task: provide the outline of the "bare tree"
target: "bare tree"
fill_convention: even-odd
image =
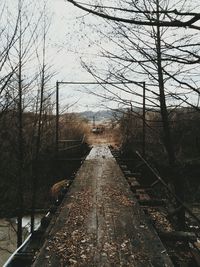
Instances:
[[[34,171],[33,176],[32,197],[31,219],[31,232],[33,232],[34,231],[35,211],[36,193],[37,191],[39,171],[38,163],[40,154],[41,146],[41,142],[43,130],[43,125],[45,122],[44,118],[45,104],[48,98],[46,98],[45,93],[45,86],[51,76],[52,79],[53,74],[51,74],[49,78],[47,74],[46,53],[46,38],[50,25],[48,21],[47,23],[46,12],[46,6],[44,3],[43,12],[43,35],[42,54],[42,58],[40,68],[40,73],[39,92],[38,90],[39,95],[38,98],[39,102],[38,115],[36,118],[36,124],[37,128],[36,135],[35,150],[35,154],[33,157]],[[37,115],[37,110],[36,113]]]
[[[152,9],[152,5],[146,5],[146,1],[126,1],[122,0],[116,1],[112,1],[110,5],[103,5],[100,1],[94,4],[89,1],[87,3],[78,1],[70,0],[66,0],[71,3],[75,6],[85,11],[105,19],[120,22],[137,25],[151,26],[170,27],[186,27],[194,29],[200,29],[195,23],[200,20],[200,16],[199,13],[190,11],[184,11],[181,3],[177,2],[177,7],[174,3],[170,9],[164,9],[160,10],[160,13],[166,15],[163,20],[158,20],[157,15],[157,11]],[[133,18],[126,18],[126,13],[136,16]],[[142,8],[139,7],[141,3]]]
[[[115,41],[118,48],[121,48],[122,54],[118,55],[117,53],[104,51],[103,55],[112,60],[113,64],[119,63],[118,71],[112,67],[111,70],[103,80],[118,79],[125,82],[134,78],[129,78],[131,73],[144,78],[149,81],[147,85],[152,86],[153,90],[149,90],[154,94],[148,100],[156,106],[156,100],[159,100],[163,126],[164,143],[168,156],[169,163],[174,172],[174,183],[177,196],[184,202],[183,185],[180,174],[177,170],[179,169],[172,138],[169,115],[172,108],[176,108],[183,104],[190,104],[194,107],[192,93],[199,97],[199,90],[195,78],[186,81],[180,77],[186,74],[192,76],[192,72],[199,63],[199,48],[198,41],[194,43],[194,35],[189,34],[185,37],[182,36],[177,39],[170,42],[163,39],[166,31],[186,27],[190,29],[199,30],[199,28],[195,23],[200,19],[199,14],[189,10],[187,4],[173,3],[170,7],[169,3],[166,4],[162,1],[123,1],[111,2],[109,6],[101,4],[88,2],[87,4],[70,0],[68,1],[85,11],[98,16],[114,23],[113,29],[114,29],[112,37],[108,37],[104,34],[113,44],[114,35],[119,32],[119,39]],[[116,98],[120,101],[125,103],[124,99],[119,97],[114,91],[105,89],[112,96],[109,98]],[[178,100],[173,107],[169,105],[166,100],[168,96]],[[96,70],[86,67],[94,77],[97,77]],[[182,209],[179,218],[180,225],[183,221],[184,213]],[[148,40],[153,37],[154,44]],[[186,98],[186,91],[191,94]],[[157,85],[159,92],[155,93]],[[175,70],[169,70],[173,66]],[[137,28],[133,25],[139,25]],[[198,110],[198,101],[196,107]],[[180,87],[179,90],[174,88]],[[148,34],[150,38],[145,36]],[[140,58],[136,57],[140,54]]]
[[[42,118],[44,96],[45,74],[46,65],[45,62],[45,33],[43,39],[43,44],[42,63],[38,70],[37,62],[38,56],[38,50],[41,45],[37,37],[39,33],[43,14],[42,12],[35,18],[36,5],[33,3],[31,12],[23,0],[18,0],[19,25],[17,33],[18,39],[18,46],[16,43],[12,48],[12,53],[17,56],[18,60],[10,60],[10,64],[16,68],[14,87],[16,81],[18,85],[17,103],[18,105],[18,121],[17,125],[18,135],[18,187],[17,191],[18,201],[18,220],[17,243],[19,247],[22,242],[22,221],[24,213],[24,199],[25,177],[25,167],[30,163],[31,159],[29,156],[31,147],[25,149],[25,142],[27,142],[27,136],[24,135],[25,127],[24,112],[29,109],[30,104],[37,96],[33,92],[37,84],[38,77],[41,77],[40,87],[39,116],[37,115],[38,134],[36,146],[36,152],[37,158],[39,153],[40,145]],[[31,60],[37,67],[33,68],[33,74],[30,73],[30,64]],[[34,133],[36,129],[32,129]],[[43,24],[41,28],[43,28]]]

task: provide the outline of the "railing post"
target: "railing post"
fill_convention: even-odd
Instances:
[[[55,135],[56,143],[56,156],[58,152],[58,148],[59,132],[59,83],[57,80],[56,85],[56,135],[55,133],[56,137]]]
[[[142,143],[142,153],[144,158],[145,158],[146,152],[146,120],[145,116],[146,110],[145,103],[146,97],[145,92],[146,94],[145,89],[145,82],[143,82],[143,133],[142,140],[143,138]]]

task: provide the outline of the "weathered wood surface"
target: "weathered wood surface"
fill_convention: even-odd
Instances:
[[[51,267],[68,266],[114,266],[141,266],[145,267],[152,266],[156,267],[169,266],[173,266],[157,234],[151,226],[130,190],[129,186],[114,158],[112,156],[108,148],[104,146],[97,146],[93,148],[80,169],[71,188],[64,201],[57,217],[53,223],[45,243],[37,257],[33,266],[38,267],[53,266]]]

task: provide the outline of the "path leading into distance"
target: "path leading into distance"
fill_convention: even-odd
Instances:
[[[173,266],[170,259],[157,234],[146,218],[138,203],[130,189],[128,184],[121,170],[116,161],[113,157],[108,147],[104,145],[95,145],[78,172],[73,183],[60,208],[50,226],[47,238],[35,261],[34,267],[49,266],[55,267],[64,266],[93,266],[97,267],[104,266],[141,266],[145,267],[152,266],[156,267],[169,266]]]

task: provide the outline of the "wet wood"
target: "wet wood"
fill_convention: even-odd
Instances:
[[[66,266],[93,266],[97,267],[104,266],[138,266],[145,267],[152,266],[156,267],[169,266],[173,266],[171,261],[156,232],[147,219],[130,189],[129,185],[120,168],[107,147],[101,146],[96,146],[92,150],[77,174],[68,194],[64,200],[60,209],[49,227],[49,231],[46,242],[38,254],[35,262],[34,267],[49,266],[53,267]]]
[[[171,232],[159,232],[159,235],[162,239],[172,241],[180,241],[193,242],[197,241],[197,237],[195,233],[190,232],[178,231],[175,231]]]
[[[140,199],[138,200],[140,205],[144,206],[155,207],[164,206],[166,205],[166,201],[161,199],[150,199],[142,198],[144,199]]]
[[[196,261],[198,266],[200,266],[200,243],[198,242],[194,242],[196,243],[190,244],[190,250]]]

